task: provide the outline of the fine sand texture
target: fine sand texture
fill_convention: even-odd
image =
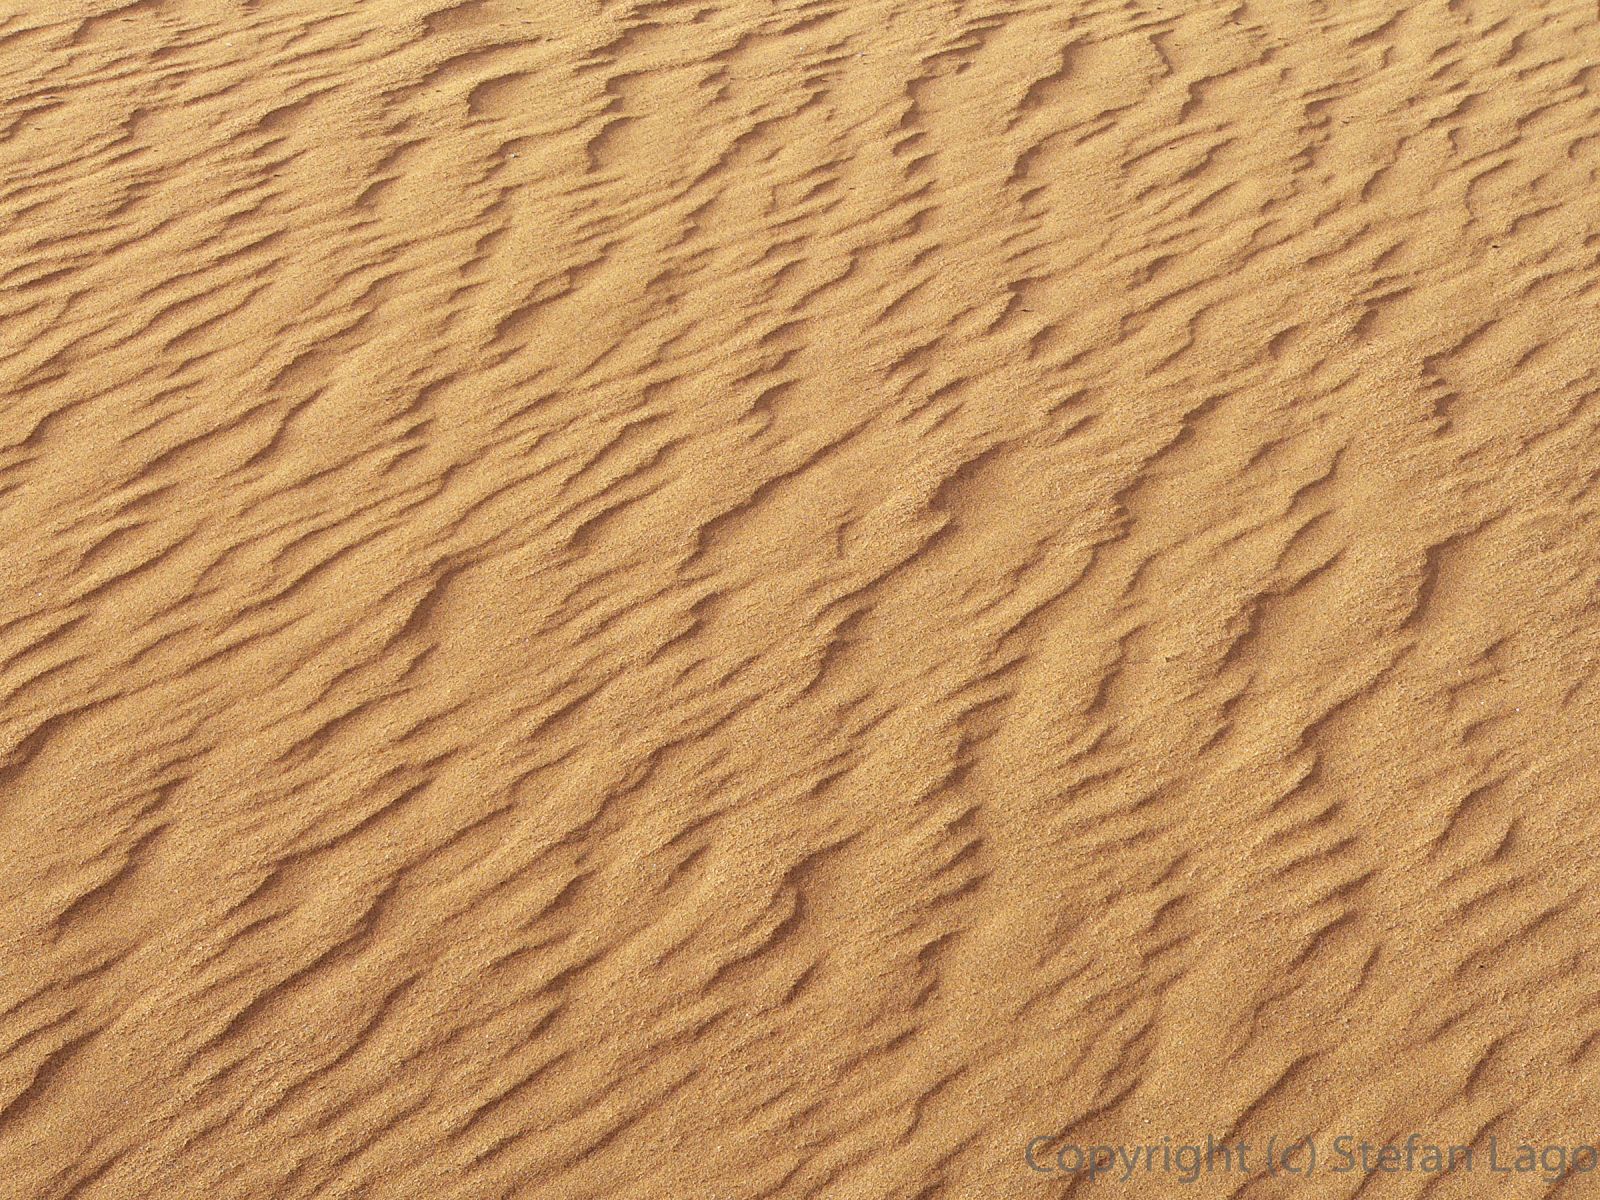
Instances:
[[[11,0],[0,21],[0,1196],[36,1200],[1048,1200],[1064,1197],[1597,1197],[1600,1174],[1364,1173],[1094,1179],[1058,1170],[1069,1145],[1353,1138],[1488,1146],[1600,1141],[1600,15],[1595,0]]]

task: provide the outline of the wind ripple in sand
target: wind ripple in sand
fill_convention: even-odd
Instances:
[[[933,2],[385,0],[27,0],[0,23],[0,545],[0,801],[6,970],[0,981],[0,1171],[17,1197],[972,1197],[1077,1194],[1026,1169],[1027,1140],[1320,1134],[1590,1140],[1600,1043],[1594,856],[1600,352],[1593,334],[1600,238],[1600,19],[1591,0]],[[1472,1177],[1369,1179],[1371,1195],[1479,1195]],[[1290,1195],[1291,1180],[1207,1179],[1195,1194]]]

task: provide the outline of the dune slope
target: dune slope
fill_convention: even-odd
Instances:
[[[1597,707],[1600,703],[1600,15],[1593,0],[133,0],[18,0],[0,20],[0,1165],[18,1198],[925,1200],[1176,1193],[1170,1177],[1093,1184],[1029,1168],[1027,1144],[1329,1137],[1593,1142],[1600,1045]],[[1208,1176],[1191,1195],[1482,1196],[1483,1176],[1399,1174],[1324,1181]],[[1600,1176],[1571,1177],[1561,1195],[1600,1195]]]

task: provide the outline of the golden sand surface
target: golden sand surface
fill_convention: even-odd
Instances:
[[[1600,1197],[1600,1172],[1330,1171],[1333,1139],[1507,1147],[1600,1142],[1600,11],[1586,0],[12,0],[0,20],[0,1195],[27,1200],[1020,1200],[1069,1196]],[[1163,1162],[1119,1181],[1071,1171],[1070,1147],[1305,1139],[1323,1147],[1319,1177],[1217,1171],[1184,1185]]]

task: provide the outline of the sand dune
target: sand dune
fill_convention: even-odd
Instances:
[[[1593,0],[134,0],[20,0],[0,15],[0,863],[0,1191],[21,1198],[1013,1200],[1016,1196],[1600,1196],[1600,1173],[1210,1174],[1185,1188],[1163,1166],[1121,1182],[1061,1172],[1063,1146],[1349,1138],[1487,1146],[1600,1141],[1600,878],[1590,841],[1600,807],[1600,15]]]

